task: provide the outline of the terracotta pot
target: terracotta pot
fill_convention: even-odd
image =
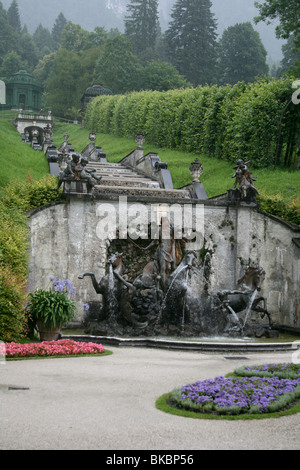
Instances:
[[[60,335],[60,327],[52,328],[47,327],[42,323],[44,322],[37,322],[37,325],[40,336],[40,340],[43,341],[55,341],[59,339]]]

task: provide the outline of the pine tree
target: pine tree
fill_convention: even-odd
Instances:
[[[60,40],[62,32],[67,23],[67,21],[63,13],[60,13],[55,22],[52,29],[52,34],[53,42],[55,50],[58,50],[60,46]]]
[[[158,7],[158,0],[130,0],[130,2],[127,6],[127,12],[128,14],[125,18],[125,34],[130,40],[132,44],[133,52],[139,57],[143,59],[146,56],[153,58],[153,53],[155,49],[156,40],[159,32]]]
[[[13,29],[19,33],[21,33],[21,28],[22,30],[21,24],[19,11],[18,4],[16,0],[12,0],[12,2],[7,12],[8,20]]]
[[[170,62],[176,67],[179,72],[183,75],[195,86],[213,83],[215,79],[216,51],[216,22],[211,11],[212,4],[210,0],[177,0],[172,10],[171,17],[172,19],[166,32],[166,37],[167,49]]]
[[[16,35],[8,20],[6,11],[3,7],[0,0],[0,64],[2,64],[4,56],[8,53],[16,49],[17,47],[17,42]]]

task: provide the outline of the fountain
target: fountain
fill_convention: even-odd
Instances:
[[[157,336],[162,337],[226,336],[234,338],[267,336],[272,337],[277,336],[277,332],[273,330],[271,316],[266,307],[266,299],[259,295],[266,273],[260,266],[248,266],[234,290],[217,290],[213,293],[210,284],[212,254],[208,251],[200,252],[184,249],[184,243],[174,238],[174,232],[170,225],[170,238],[154,240],[145,248],[129,238],[127,243],[133,244],[136,250],[144,252],[155,247],[153,259],[137,273],[130,272],[131,282],[128,281],[123,254],[118,252],[112,253],[108,260],[108,274],[98,283],[94,274],[87,272],[80,275],[80,279],[89,276],[97,293],[102,295],[102,303],[85,318],[86,333],[98,336],[108,336],[119,335],[125,337]],[[260,313],[262,320],[266,315],[268,319],[267,324],[262,322],[253,323],[252,312]],[[162,225],[168,221],[162,219]]]
[[[141,237],[134,240],[128,236],[125,246],[114,251],[112,241],[118,237],[105,241],[111,250],[108,257],[106,275],[98,282],[94,273],[86,271],[78,276],[80,280],[90,276],[96,293],[100,296],[84,319],[87,334],[98,336],[143,337],[213,337],[217,336],[234,338],[255,337],[274,337],[278,335],[272,324],[271,316],[266,306],[266,299],[259,294],[266,275],[264,269],[251,263],[240,273],[241,277],[234,289],[224,289],[224,279],[211,281],[213,268],[221,261],[215,258],[215,250],[203,241],[203,246],[194,251],[184,238],[176,239],[176,230],[183,232],[183,226],[172,225],[169,214],[157,210],[156,233],[158,239],[153,239],[148,246],[143,246]],[[90,134],[91,143],[83,156],[73,153],[66,167],[60,174],[58,187],[63,184],[65,195],[90,196],[93,200],[101,199],[103,188],[113,198],[124,194],[138,201],[142,198],[179,198],[180,202],[207,201],[207,196],[199,179],[203,172],[202,164],[196,159],[189,168],[194,182],[180,190],[173,190],[157,172],[166,167],[157,156],[149,155],[144,158],[142,146],[144,136],[137,136],[138,149],[121,161],[124,166],[112,166],[102,162],[91,163],[90,148],[94,149],[95,134]],[[257,207],[256,197],[260,194],[254,185],[255,179],[249,169],[250,162],[238,160],[233,177],[235,181],[232,189],[218,200],[226,206],[244,206]],[[136,266],[127,255],[129,244],[142,255]],[[152,258],[143,264],[145,253],[152,250]],[[235,274],[230,277],[231,283],[237,271],[237,262],[235,267],[230,265]],[[253,318],[253,312],[260,314],[261,318]],[[68,145],[66,135],[63,151]],[[149,226],[148,235],[154,233]]]

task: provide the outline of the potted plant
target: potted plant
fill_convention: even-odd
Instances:
[[[72,298],[75,294],[75,290],[68,278],[62,281],[51,276],[52,286],[49,290],[44,290],[38,289],[28,295],[28,299],[27,312],[31,322],[35,326],[37,326],[40,336],[41,341],[57,340],[60,335],[61,326],[66,326],[71,320],[75,318],[76,312],[76,306],[74,301]]]

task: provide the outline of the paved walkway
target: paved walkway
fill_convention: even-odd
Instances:
[[[175,351],[141,348],[107,348],[113,350],[113,356],[100,357],[18,361],[0,364],[0,449],[37,450],[41,449],[64,450],[153,450],[185,451],[198,450],[219,450],[300,449],[300,413],[292,416],[275,419],[244,421],[235,421],[192,419],[166,414],[155,408],[155,401],[161,395],[177,387],[199,380],[225,374],[244,364],[256,364],[291,361],[291,353],[254,353],[241,356],[238,360],[226,359],[224,354],[209,354],[186,351]],[[20,390],[8,390],[9,385]]]

